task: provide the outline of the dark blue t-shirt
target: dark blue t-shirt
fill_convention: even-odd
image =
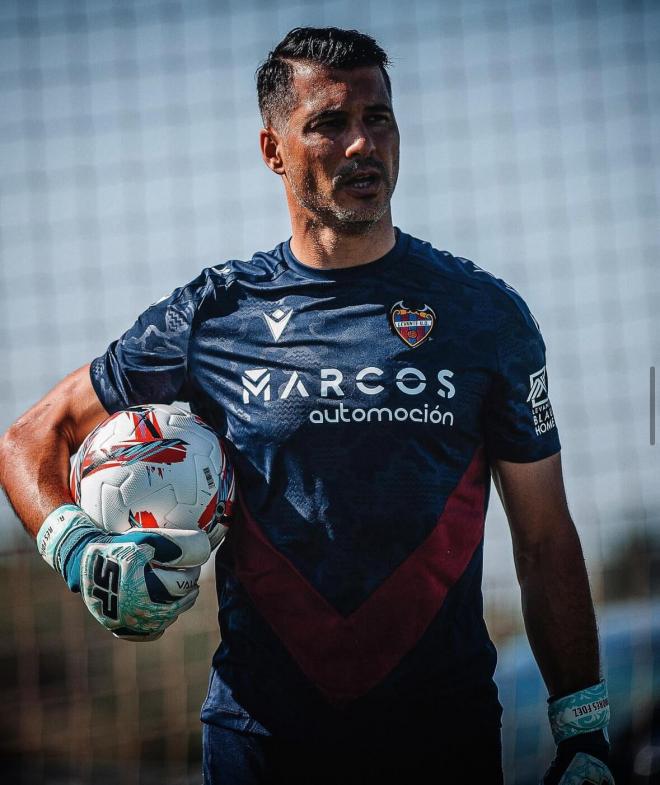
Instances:
[[[293,736],[316,735],[340,721],[345,724],[437,704],[442,695],[491,683],[496,657],[483,620],[481,588],[483,532],[490,485],[489,461],[496,458],[520,462],[537,461],[561,449],[548,395],[544,344],[535,320],[515,289],[466,260],[397,230],[395,247],[380,260],[354,268],[320,271],[298,262],[286,241],[272,251],[204,270],[195,280],[147,309],[129,331],[92,363],[91,378],[101,402],[109,412],[142,403],[185,401],[223,437],[236,471],[240,513],[216,557],[221,634],[203,719],[232,727]]]

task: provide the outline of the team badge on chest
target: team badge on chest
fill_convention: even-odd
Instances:
[[[418,309],[405,306],[401,299],[391,307],[390,314],[390,320],[393,328],[397,335],[411,348],[417,348],[428,338],[436,322],[436,317],[434,312],[426,303],[422,308]]]

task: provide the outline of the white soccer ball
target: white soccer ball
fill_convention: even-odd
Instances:
[[[112,415],[93,430],[83,442],[73,460],[70,478],[70,488],[73,499],[99,527],[109,532],[123,532],[133,527],[154,528],[200,529],[207,532],[213,548],[223,539],[231,520],[235,496],[234,473],[216,433],[196,415],[173,405],[151,404],[123,410]]]

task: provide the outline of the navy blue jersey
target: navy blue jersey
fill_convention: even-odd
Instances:
[[[556,453],[560,447],[549,399],[544,344],[535,320],[515,290],[467,260],[440,250],[397,229],[395,247],[381,259],[358,267],[321,271],[298,262],[286,241],[272,251],[204,270],[195,280],[147,309],[124,335],[91,364],[91,378],[101,402],[110,413],[140,403],[185,401],[222,436],[236,470],[240,513],[216,557],[221,636],[203,716],[206,721],[260,731],[305,736],[341,718],[387,717],[387,708],[435,703],[443,694],[487,684],[492,678],[496,656],[483,621],[481,586],[483,531],[490,484],[489,461],[497,458],[520,462],[535,461]]]

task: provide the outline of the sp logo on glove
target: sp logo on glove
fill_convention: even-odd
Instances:
[[[94,617],[117,637],[135,640],[155,640],[186,610],[193,606],[199,592],[197,582],[202,564],[210,557],[209,537],[202,531],[167,529],[136,529],[120,534],[106,534],[100,531],[84,512],[76,505],[63,505],[48,516],[37,535],[37,545],[44,559],[63,576],[72,591],[80,591],[87,607]]]
[[[93,577],[94,585],[92,591],[92,596],[102,601],[102,612],[105,617],[118,621],[118,591],[120,571],[118,563],[99,554],[95,558],[93,573]]]

